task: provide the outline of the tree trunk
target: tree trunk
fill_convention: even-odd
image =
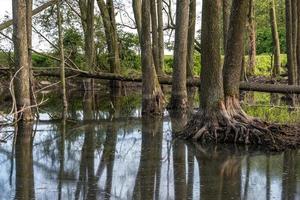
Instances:
[[[132,4],[134,16],[137,29],[137,31],[140,39],[141,35],[141,27],[142,19],[141,15],[142,5],[141,0],[132,0]]]
[[[226,43],[227,39],[228,31],[230,16],[232,1],[233,0],[223,0],[223,41],[224,55],[225,53],[226,47]]]
[[[151,15],[152,33],[152,45],[153,59],[156,71],[157,74],[161,74],[161,70],[159,67],[159,57],[158,40],[158,31],[157,16],[157,12],[156,8],[157,8],[156,4],[156,0],[151,0],[151,6],[150,4],[151,10]]]
[[[142,5],[142,16],[141,39],[141,46],[142,68],[142,113],[145,114],[153,113],[160,114],[163,112],[164,104],[164,98],[157,76],[155,68],[153,62],[152,48],[151,41],[151,35],[150,37],[151,32],[150,28],[151,24],[150,19],[151,15],[150,14],[150,0],[143,0]]]
[[[84,32],[85,50],[85,56],[87,60],[87,63],[86,63],[89,68],[89,70],[93,71],[94,69],[95,46],[94,35],[94,0],[79,0],[79,4],[81,16],[81,19]]]
[[[187,39],[188,35],[189,17],[189,0],[177,0],[176,15],[175,43],[174,51],[174,55],[173,76],[172,93],[171,97],[170,108],[179,109],[185,109],[187,106],[187,99],[186,76],[187,52]]]
[[[294,75],[293,73],[294,79],[294,84],[297,84],[298,80],[297,71],[297,27],[298,23],[297,8],[297,0],[292,0],[292,19],[292,45],[293,55],[294,71]]]
[[[115,15],[113,2],[112,0],[108,0],[106,4],[105,4],[104,0],[97,0],[99,8],[100,8],[102,18],[104,26],[106,38],[108,49],[110,56],[109,55],[109,60],[111,67],[110,73],[120,73],[120,64],[121,66],[120,60],[119,49],[118,38],[115,19]]]
[[[298,79],[296,80],[298,80],[297,84],[300,85],[300,0],[297,0],[297,15],[298,19],[297,24],[297,34],[296,55],[297,67],[296,65],[297,69],[297,75]]]
[[[241,68],[243,56],[243,51],[240,50],[243,49],[243,44],[244,34],[246,26],[247,12],[249,8],[249,0],[234,0],[233,2],[229,28],[227,44],[225,53],[226,52],[224,60],[224,93],[226,97],[230,97],[237,98],[239,97],[239,85],[241,74]]]
[[[253,75],[256,63],[256,33],[255,16],[255,12],[254,8],[255,0],[250,0],[249,4],[248,20],[249,38],[249,57],[247,74],[249,75]]]
[[[61,89],[63,104],[63,118],[65,119],[67,115],[68,104],[67,102],[66,89],[65,70],[65,66],[64,51],[63,36],[62,19],[62,15],[60,11],[60,7],[62,2],[59,0],[57,4],[57,16],[58,34],[59,51],[60,55],[60,71],[61,85]]]
[[[164,63],[164,40],[163,23],[163,10],[162,1],[164,0],[157,0],[157,7],[158,25],[158,46],[159,54],[158,59],[159,67],[162,73],[163,73]]]
[[[189,20],[188,29],[187,54],[187,78],[193,78],[194,59],[194,49],[195,33],[196,15],[196,0],[190,0],[189,11]]]
[[[14,26],[13,35],[15,63],[16,78],[14,80],[15,91],[17,111],[20,112],[17,116],[19,120],[20,119],[24,121],[29,121],[33,119],[33,118],[30,106],[31,106],[30,87],[30,73],[28,53],[28,47],[27,28],[26,24],[27,18],[26,12],[27,8],[26,0],[13,0],[12,4],[13,8],[13,22]]]
[[[277,26],[276,11],[275,4],[274,0],[270,0],[270,21],[272,33],[273,45],[274,59],[274,63],[272,72],[272,76],[275,77],[279,75],[280,73],[280,64],[281,66],[280,59],[280,44],[278,30]]]
[[[293,57],[294,57],[293,50],[293,34],[292,13],[292,7],[291,0],[287,0],[285,1],[286,5],[286,37],[287,57],[288,75],[288,81],[289,85],[294,85],[295,83],[294,73],[295,65]]]

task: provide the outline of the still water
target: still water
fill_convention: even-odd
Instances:
[[[264,152],[255,147],[223,146],[202,146],[198,144],[177,140],[172,140],[172,133],[182,128],[190,116],[183,114],[166,112],[163,117],[141,117],[140,108],[140,94],[123,94],[117,97],[107,94],[77,93],[70,98],[70,108],[69,115],[71,120],[64,121],[51,119],[58,115],[61,106],[56,94],[48,94],[48,105],[40,109],[40,121],[36,123],[2,128],[0,137],[7,139],[7,143],[0,143],[0,199],[67,199],[141,199],[145,200],[158,199],[179,199],[223,200],[232,199],[254,200],[275,199],[300,200],[300,152],[292,150],[277,154]],[[247,112],[269,120],[285,121],[288,117],[294,123],[300,122],[297,113],[284,106],[273,110],[262,105],[268,105],[272,99],[269,95],[255,97],[256,93],[253,98],[248,98],[244,101]]]

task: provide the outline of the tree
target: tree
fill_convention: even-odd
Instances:
[[[195,34],[196,16],[196,0],[190,0],[189,11],[189,20],[188,29],[187,54],[187,62],[186,66],[187,70],[187,78],[193,78],[194,59],[194,52]]]
[[[232,0],[222,0],[223,2],[223,48],[225,52],[226,46],[227,36],[229,23],[230,15]]]
[[[186,82],[187,48],[187,40],[189,27],[189,0],[177,0],[176,13],[176,19],[175,38],[174,55],[173,76],[172,83],[173,81],[172,88],[172,93],[171,97],[170,108],[181,109],[185,109],[187,106],[187,93]]]
[[[141,49],[142,71],[142,112],[145,114],[154,113],[159,114],[157,113],[162,113],[164,106],[164,98],[158,79],[155,68],[153,62],[152,48],[150,36],[151,32],[150,30],[151,25],[150,20],[151,15],[150,12],[150,0],[143,0],[142,3],[142,18],[141,37],[140,41],[141,45]]]
[[[276,149],[286,145],[290,145],[297,136],[287,136],[275,125],[268,126],[268,123],[253,118],[247,115],[240,106],[239,97],[239,86],[241,71],[241,65],[243,57],[243,51],[241,51],[243,44],[243,38],[246,27],[247,10],[249,9],[249,0],[233,0],[232,9],[230,20],[224,65],[224,80],[222,80],[222,68],[220,62],[221,58],[220,53],[220,29],[219,24],[220,4],[219,0],[209,1],[211,0],[203,0],[202,33],[201,32],[202,55],[202,61],[200,95],[200,109],[193,118],[189,121],[184,130],[180,132],[182,137],[187,139],[190,138],[202,142],[253,144],[263,144]]]
[[[62,16],[60,10],[61,2],[62,4],[61,0],[59,0],[57,4],[57,16],[58,34],[59,51],[60,55],[60,73],[61,85],[61,89],[63,104],[63,118],[65,118],[67,114],[68,106],[66,93],[66,89],[65,70],[65,59],[64,52],[63,35],[62,20]]]
[[[164,40],[163,23],[163,10],[162,1],[164,0],[157,0],[157,8],[158,26],[158,55],[158,61],[159,67],[158,67],[163,74],[164,60]]]
[[[94,70],[93,65],[94,67],[95,53],[95,47],[94,34],[95,36],[94,25],[94,0],[80,0],[78,1],[81,15],[81,21],[83,28],[84,32],[85,56],[87,61],[87,65],[89,69],[93,71]]]
[[[156,0],[151,0],[151,5],[150,3],[151,10],[151,14],[152,34],[152,44],[153,60],[155,67],[157,75],[158,74],[162,74],[161,67],[160,69],[159,62],[159,47],[158,28],[157,11]]]
[[[29,53],[29,49],[28,51],[30,40],[31,42],[30,35],[32,33],[28,33],[27,24],[30,19],[31,21],[31,16],[27,17],[27,7],[31,5],[29,5],[29,0],[12,0],[13,14],[13,31],[14,53],[14,57],[16,76],[14,80],[15,91],[16,99],[16,103],[18,114],[18,118],[24,121],[29,121],[33,119],[31,108],[30,109],[31,103],[31,92],[30,86],[31,88],[30,79],[30,68]]]
[[[291,0],[286,0],[286,35],[287,51],[286,49],[287,54],[287,58],[288,76],[288,84],[292,85],[295,83],[295,79],[294,74],[295,74],[294,69],[295,71],[295,64],[293,49],[293,33],[292,14],[292,7]]]
[[[105,0],[97,0],[98,6],[100,9],[105,31],[106,39],[109,55],[109,60],[111,67],[110,72],[119,74],[121,65],[120,64],[120,59],[119,46],[115,16],[114,5],[113,0],[108,0],[105,4]]]
[[[248,19],[248,23],[249,41],[249,48],[248,52],[249,57],[247,74],[253,75],[254,74],[254,70],[256,63],[256,31],[255,12],[254,8],[255,2],[255,0],[248,0],[250,1],[249,4]]]
[[[275,77],[279,75],[280,71],[280,44],[278,31],[276,15],[276,11],[275,4],[274,0],[270,0],[270,12],[269,10],[270,16],[270,21],[272,33],[273,46],[274,60],[273,68],[272,72],[272,76]]]

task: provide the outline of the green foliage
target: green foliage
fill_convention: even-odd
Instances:
[[[270,53],[270,55],[273,51],[273,48],[272,33],[270,28],[261,28],[257,30],[257,54]],[[282,28],[277,31],[279,32],[280,46],[281,52],[284,53],[286,49],[285,34],[285,29]]]
[[[132,33],[126,32],[120,32],[119,35],[120,45],[121,65],[127,68],[136,69],[141,69],[141,62],[140,55],[137,53],[140,51],[139,48],[140,47],[138,35]]]
[[[35,54],[33,54],[32,57],[32,63],[33,67],[52,67],[53,65],[53,60],[52,60],[49,58],[41,55]]]
[[[164,70],[166,74],[172,74],[173,68],[173,56],[171,55],[165,55],[164,64]],[[197,52],[195,52],[194,55],[194,66],[193,71],[194,75],[198,75],[200,74],[201,66],[200,68],[201,64],[201,57],[199,53]]]
[[[79,53],[82,48],[83,50],[83,40],[80,32],[74,28],[69,28],[65,30],[64,34],[64,38],[63,42],[64,44],[65,54],[69,56],[69,58],[73,61],[79,66],[80,66],[83,64],[83,60],[84,60],[83,56]]]

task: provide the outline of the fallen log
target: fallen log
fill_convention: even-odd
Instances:
[[[53,5],[58,1],[56,0],[49,0],[51,1],[47,2],[44,4],[38,7],[32,11],[32,14],[33,16],[39,13],[44,10]],[[11,19],[9,20],[4,22],[0,24],[0,31],[1,31],[7,28],[13,24],[13,20]]]
[[[272,84],[255,83],[247,82],[240,82],[240,90],[247,91],[267,92],[271,93],[294,94],[300,94],[300,86],[294,85]],[[126,76],[118,74],[102,72],[89,72],[71,69],[67,69],[66,76],[74,76],[84,78],[89,78],[105,80],[111,80],[131,82],[142,82],[142,76]],[[60,73],[51,70],[45,71],[34,70],[34,75],[44,77],[60,77]],[[158,77],[161,84],[170,85],[172,84],[172,77],[167,75]],[[200,80],[197,76],[197,78],[187,80],[187,86],[200,87]],[[0,73],[6,74],[9,69],[5,68],[0,69]]]

